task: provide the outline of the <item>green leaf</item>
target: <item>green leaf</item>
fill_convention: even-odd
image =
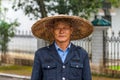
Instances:
[[[7,47],[9,40],[10,42],[10,38],[13,37],[14,37],[14,33],[15,27],[19,25],[19,24],[16,19],[14,22],[8,22],[4,20],[0,20],[0,48],[4,54],[5,53],[6,53],[8,46]]]

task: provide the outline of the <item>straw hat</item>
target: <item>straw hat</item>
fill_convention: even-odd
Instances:
[[[81,18],[77,16],[60,15],[56,16],[54,16],[42,18],[43,19],[39,20],[34,24],[33,25],[31,29],[32,29],[32,32],[35,37],[49,41],[54,41],[54,38],[52,33],[50,29],[52,28],[55,22],[63,20],[69,23],[73,28],[73,32],[71,36],[71,40],[76,40],[84,38],[90,35],[93,31],[93,27],[91,23],[85,19]]]

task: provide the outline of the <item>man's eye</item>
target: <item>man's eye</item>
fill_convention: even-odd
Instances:
[[[71,28],[62,28],[65,30],[69,30]]]
[[[56,30],[69,30],[71,28],[53,28]]]
[[[60,30],[62,28],[53,28],[56,30]]]

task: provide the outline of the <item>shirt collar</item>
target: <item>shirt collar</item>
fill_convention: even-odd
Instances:
[[[54,44],[57,50],[60,50],[58,49],[62,50],[56,43],[55,41]],[[71,43],[69,43],[68,48],[67,46],[66,50],[69,49],[70,49],[71,45]]]

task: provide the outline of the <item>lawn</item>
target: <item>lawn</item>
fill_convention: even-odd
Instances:
[[[32,71],[32,67],[28,66],[24,66],[14,65],[8,65],[10,66],[6,65],[8,66],[0,66],[0,72],[3,73],[17,74],[19,75],[30,76]]]
[[[109,66],[109,69],[116,70],[120,70],[120,66]]]
[[[92,76],[92,80],[120,80],[120,79],[111,78],[99,76]]]

